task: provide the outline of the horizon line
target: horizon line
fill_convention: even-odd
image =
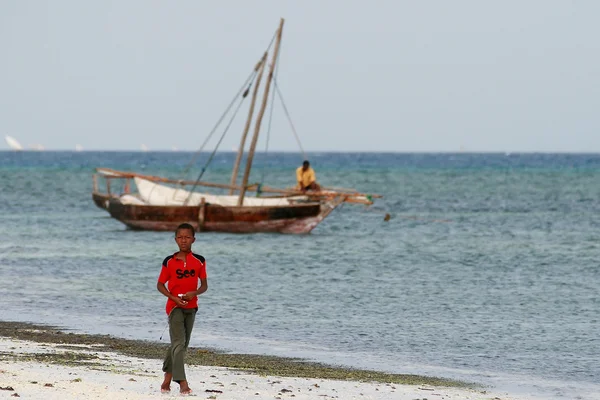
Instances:
[[[359,154],[371,153],[388,154],[502,154],[506,155],[521,154],[600,154],[600,150],[596,151],[558,150],[531,150],[515,151],[493,150],[419,150],[412,151],[408,150],[399,151],[365,150],[307,150],[303,153],[311,153],[315,154],[324,153],[334,153],[338,154],[342,153]],[[27,152],[35,153],[52,152],[64,152],[81,153],[86,152],[143,153],[194,153],[199,152],[196,150],[183,150],[161,149],[152,150],[130,149],[83,149],[79,150],[69,149],[24,149],[20,150],[8,149],[0,149],[0,152],[12,152],[16,153]],[[302,154],[301,152],[289,150],[280,150],[260,151],[256,150],[255,154],[281,153],[290,154]],[[231,150],[220,150],[215,153],[228,153],[237,154],[237,151]],[[201,151],[201,153],[212,153],[212,151]],[[245,155],[249,151],[244,151]]]

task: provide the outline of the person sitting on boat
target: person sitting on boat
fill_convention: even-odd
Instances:
[[[302,166],[297,168],[296,173],[297,180],[298,184],[298,189],[304,192],[308,190],[317,191],[322,190],[316,181],[315,171],[311,168],[308,160],[304,160]]]

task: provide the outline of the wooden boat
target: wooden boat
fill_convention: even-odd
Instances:
[[[180,223],[187,222],[193,225],[197,231],[202,232],[208,231],[236,233],[256,233],[261,232],[302,234],[308,233],[322,221],[341,201],[326,203],[291,204],[287,206],[243,206],[225,207],[206,203],[198,206],[171,206],[127,205],[117,199],[109,199],[108,209],[112,217],[118,219],[132,229],[139,230],[174,231]]]
[[[246,197],[242,206],[218,204],[239,196],[192,193],[196,197],[200,196],[200,201],[193,205],[179,204],[186,200],[190,193],[182,188],[191,185],[207,186],[228,189],[229,185],[207,182],[184,181],[101,168],[97,168],[94,177],[93,201],[100,208],[107,210],[111,216],[135,230],[172,231],[182,222],[190,222],[199,232],[208,231],[239,233],[248,233],[269,232],[302,234],[308,233],[313,229],[338,206],[344,202],[372,205],[372,200],[366,195],[354,192],[325,191],[306,194],[295,190],[285,190],[263,187],[260,191],[277,195],[265,197]],[[166,196],[152,198],[130,190],[134,182],[138,188],[147,189],[148,182],[155,184],[157,188],[170,190]],[[113,190],[115,181],[125,181],[117,194]],[[99,191],[99,182],[100,178],[106,181],[106,192]],[[256,185],[249,185],[247,191],[254,191],[258,189]],[[170,184],[176,187],[163,186],[163,184]],[[180,194],[171,196],[172,191]],[[207,202],[207,198],[214,203]]]
[[[338,206],[345,202],[372,204],[372,198],[377,195],[368,196],[352,190],[332,190],[304,193],[294,190],[273,188],[260,185],[249,185],[248,181],[263,116],[265,111],[281,40],[284,21],[282,18],[277,33],[269,72],[265,85],[261,107],[257,116],[241,185],[236,184],[239,168],[244,150],[246,138],[252,119],[257,95],[267,58],[267,51],[254,69],[256,80],[247,119],[234,167],[230,184],[200,181],[185,181],[102,168],[97,168],[94,176],[92,198],[97,206],[108,211],[110,215],[133,230],[174,231],[179,224],[186,222],[192,224],[198,232],[260,233],[265,232],[300,234],[309,233]],[[195,191],[199,187],[214,189],[228,189],[230,194],[222,195]],[[99,183],[100,178],[106,182],[106,192],[100,191]],[[260,192],[260,197],[247,197],[246,192]],[[137,188],[137,193],[131,190],[133,182]],[[116,190],[115,180],[122,184]],[[248,93],[248,88],[243,97]]]

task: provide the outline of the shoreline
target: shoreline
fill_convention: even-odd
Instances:
[[[186,359],[186,365],[222,367],[244,370],[255,374],[276,374],[280,376],[291,377],[384,382],[389,383],[416,385],[420,384],[450,387],[461,387],[478,388],[477,384],[442,378],[408,374],[394,374],[369,370],[357,369],[314,362],[309,362],[299,358],[292,358],[266,355],[248,354],[235,354],[207,348],[190,347],[187,352]],[[0,321],[0,337],[4,337],[40,343],[51,343],[63,346],[102,345],[97,351],[111,351],[127,356],[148,359],[162,360],[169,344],[149,341],[120,338],[108,335],[73,333],[67,329],[55,326],[34,324],[30,323]]]
[[[0,399],[17,394],[21,397],[52,399],[57,398],[98,398],[98,394],[116,399],[166,398],[160,392],[162,357],[168,345],[138,340],[123,339],[105,335],[74,334],[62,328],[25,323],[0,321],[0,383]],[[333,398],[388,399],[413,400],[417,398],[462,399],[517,399],[506,394],[495,394],[486,389],[473,384],[441,378],[414,375],[392,374],[332,366],[290,358],[241,354],[230,354],[209,349],[190,347],[185,361],[191,387],[198,396],[214,399],[276,398],[313,399]],[[171,395],[179,396],[177,385],[173,384]]]

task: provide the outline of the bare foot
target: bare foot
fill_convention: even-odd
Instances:
[[[189,386],[186,380],[183,380],[179,382],[180,386],[180,394],[186,395],[192,393],[192,391]]]
[[[170,373],[165,373],[164,376],[164,380],[162,384],[161,385],[161,392],[166,393],[166,392],[170,392],[170,384],[172,380],[172,374]]]

